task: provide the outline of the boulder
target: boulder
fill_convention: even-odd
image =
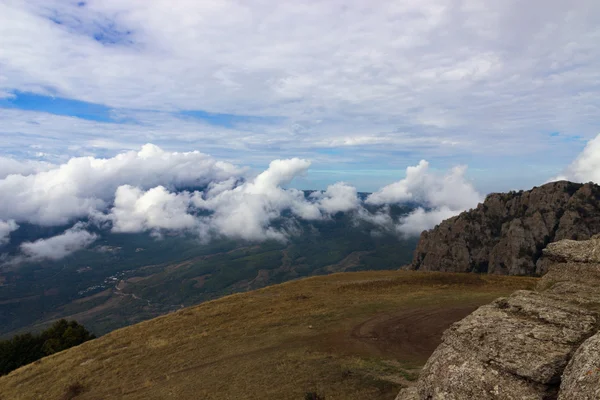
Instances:
[[[571,360],[563,375],[558,400],[570,400],[574,399],[583,400],[595,400],[600,399],[600,334],[597,334],[583,343],[578,349]]]
[[[426,363],[415,386],[401,391],[397,400],[508,399],[547,400],[600,399],[600,238],[595,237],[584,241],[565,240],[550,244],[542,253],[549,271],[540,281],[535,291],[520,290],[505,298],[500,298],[488,305],[483,306],[462,320],[454,324],[444,333],[442,342]]]

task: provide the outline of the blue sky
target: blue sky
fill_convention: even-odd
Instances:
[[[362,1],[295,2],[229,1],[210,3],[182,0],[177,8],[167,1],[37,1],[0,3],[0,156],[60,163],[72,157],[89,155],[107,157],[151,143],[171,151],[198,150],[223,160],[261,170],[273,159],[295,157],[310,159],[313,167],[294,184],[304,188],[320,188],[342,180],[368,192],[404,177],[405,168],[426,158],[434,170],[444,171],[457,165],[469,165],[467,175],[482,192],[531,187],[559,174],[600,131],[600,3],[593,0],[563,1],[497,2],[424,0],[378,3]]]

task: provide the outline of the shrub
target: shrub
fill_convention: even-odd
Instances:
[[[77,396],[83,393],[85,390],[84,386],[78,382],[76,382],[69,385],[65,388],[65,391],[61,399],[62,400],[71,400],[75,398]]]
[[[44,357],[80,344],[96,337],[83,326],[74,321],[67,321],[63,319],[54,323],[51,327],[37,335],[31,333],[19,334],[8,340],[0,341],[0,376],[7,374],[13,370],[25,365],[36,361]]]

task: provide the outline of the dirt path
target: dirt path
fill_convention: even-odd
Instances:
[[[443,332],[453,323],[465,317],[479,306],[472,306],[423,308],[403,310],[393,313],[380,314],[346,330],[327,334],[313,338],[321,349],[340,354],[356,355],[369,357],[374,356],[422,365],[441,342]]]
[[[376,353],[388,357],[392,356],[400,360],[410,360],[419,361],[426,360],[440,343],[443,332],[453,323],[465,317],[475,310],[478,306],[463,306],[459,307],[441,307],[411,310],[405,310],[395,313],[376,316],[354,327],[351,331],[349,337],[350,342],[361,345]]]

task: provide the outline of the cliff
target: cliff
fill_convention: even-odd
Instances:
[[[548,243],[563,239],[584,240],[600,232],[600,186],[592,183],[578,184],[565,181],[559,181],[546,184],[528,191],[491,194],[476,208],[444,221],[433,229],[422,233],[410,269],[418,270],[454,272],[484,272],[496,274],[521,275],[541,275],[547,271],[547,265],[540,259],[543,249]]]
[[[444,334],[443,341],[428,360],[415,386],[401,391],[396,400],[430,400],[489,399],[504,400],[515,399],[532,400],[569,399],[590,400],[600,398],[600,235],[584,241],[565,240],[550,244],[543,252],[543,261],[550,271],[540,280],[536,291],[517,291],[507,298],[501,298],[488,305],[483,306],[462,320],[451,326]]]

